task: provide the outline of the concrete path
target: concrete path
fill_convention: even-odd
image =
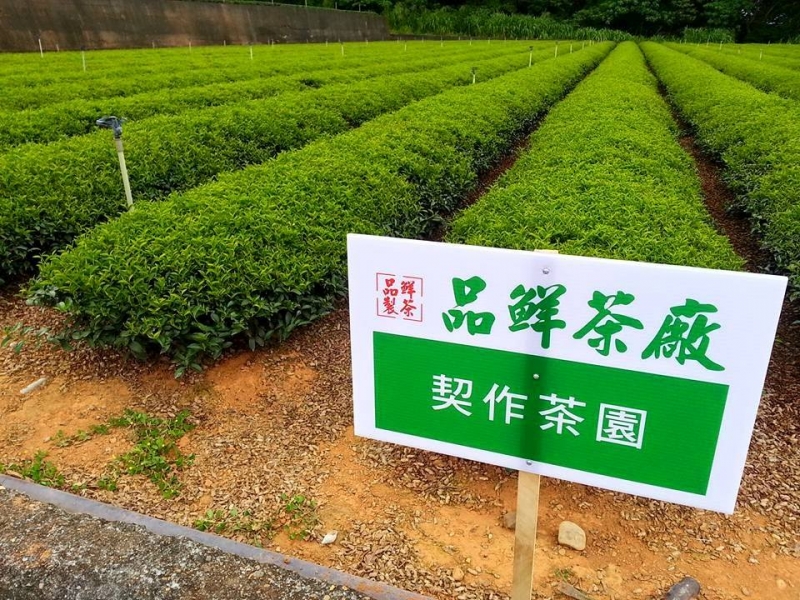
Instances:
[[[427,600],[421,596],[210,534],[191,529],[13,478],[0,475],[0,598],[6,600],[290,600]]]

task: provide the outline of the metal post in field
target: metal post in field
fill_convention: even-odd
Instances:
[[[130,209],[133,203],[131,189],[124,154],[122,138],[122,120],[114,116],[99,118],[96,123],[99,127],[113,130],[115,144],[121,171],[127,206]]]
[[[83,72],[86,72],[87,69],[86,65],[86,61],[85,52],[83,49],[81,52],[82,58],[82,62]]]
[[[532,65],[532,60],[533,46],[529,46],[529,69]]]
[[[40,53],[40,57],[43,58],[43,48],[41,38],[40,39],[39,37],[38,42]]]

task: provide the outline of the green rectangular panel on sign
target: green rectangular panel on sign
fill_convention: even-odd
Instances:
[[[697,494],[706,494],[729,386],[510,352],[374,332],[375,418],[377,428],[650,485]]]

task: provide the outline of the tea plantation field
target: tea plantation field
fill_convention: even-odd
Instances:
[[[240,338],[254,348],[325,315],[346,292],[345,235],[350,232],[424,238],[445,227],[445,241],[526,249],[549,248],[567,253],[738,270],[744,263],[708,215],[693,159],[679,146],[676,114],[689,124],[698,144],[719,163],[736,200],[730,209],[746,213],[757,237],[770,256],[769,270],[790,275],[793,294],[800,292],[800,47],[786,45],[758,46],[549,41],[485,41],[399,42],[118,51],[0,56],[0,281],[22,282],[30,303],[55,306],[68,316],[63,338],[124,348],[141,357],[166,353],[183,372],[219,355]],[[111,132],[95,127],[95,119],[110,114],[126,118],[123,137],[134,204],[128,211]],[[533,131],[522,156],[488,191],[466,206],[491,170]]]

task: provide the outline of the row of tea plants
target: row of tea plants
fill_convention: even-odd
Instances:
[[[763,236],[763,244],[772,254],[778,269],[788,274],[795,297],[800,291],[800,103],[760,91],[748,84],[726,75],[703,62],[655,43],[645,42],[642,47],[651,66],[665,86],[671,100],[693,128],[702,145],[722,161],[727,181],[737,195],[740,206],[752,216],[755,229]]]
[[[497,45],[486,47],[455,46],[447,50],[416,52],[412,56],[398,48],[360,58],[349,59],[337,65],[311,63],[307,61],[291,60],[282,65],[281,74],[271,75],[264,68],[225,72],[225,81],[176,86],[170,69],[148,73],[146,91],[125,95],[107,96],[102,87],[98,96],[95,90],[72,100],[61,100],[60,85],[56,85],[51,98],[58,99],[38,108],[21,110],[11,109],[0,111],[0,152],[24,143],[46,143],[73,136],[86,134],[96,129],[95,121],[99,116],[113,114],[134,121],[161,114],[177,114],[187,110],[269,97],[283,92],[317,88],[334,83],[344,83],[375,77],[431,69],[458,62],[482,60],[510,54],[520,55],[520,65],[523,60],[520,46]],[[2,85],[13,85],[0,79]],[[40,87],[37,93],[46,94]],[[122,81],[130,81],[124,74]],[[139,84],[137,79],[133,89]]]
[[[773,92],[786,98],[800,100],[800,71],[785,67],[760,61],[756,57],[750,58],[721,52],[715,49],[688,45],[666,44],[671,49],[681,51],[710,65],[726,74],[746,82],[766,92]]]
[[[218,181],[178,194],[161,203],[146,203],[80,238],[73,248],[46,261],[30,290],[33,302],[54,305],[70,315],[70,336],[126,348],[139,355],[154,350],[172,356],[182,368],[198,367],[202,356],[216,357],[238,336],[245,336],[252,348],[272,337],[279,338],[329,311],[335,298],[345,293],[347,232],[413,237],[425,234],[460,203],[477,182],[479,174],[490,169],[531,125],[606,56],[613,44],[602,42],[570,55],[544,61],[482,84],[453,89],[379,118],[355,130],[281,155],[267,164],[224,175]]]
[[[334,135],[360,125],[377,116],[398,109],[410,103],[471,82],[470,64],[476,65],[482,81],[528,66],[528,54],[513,53],[472,63],[464,62],[397,75],[377,77],[300,92],[283,93],[271,98],[184,112],[178,115],[153,117],[127,126],[124,135],[132,192],[136,201],[161,200],[170,193],[194,187],[222,173],[265,162],[286,150],[298,148],[324,135]],[[39,257],[64,247],[79,234],[125,210],[124,194],[116,154],[108,131],[99,132],[45,145],[30,144],[0,156],[0,275],[0,279],[32,271]]]
[[[705,209],[693,162],[676,140],[676,128],[668,107],[659,94],[655,77],[649,72],[641,52],[633,42],[625,42],[548,115],[539,129],[532,135],[529,149],[479,202],[462,212],[452,223],[446,241],[526,250],[555,249],[567,254],[737,270],[742,264],[725,237],[716,232]]]

